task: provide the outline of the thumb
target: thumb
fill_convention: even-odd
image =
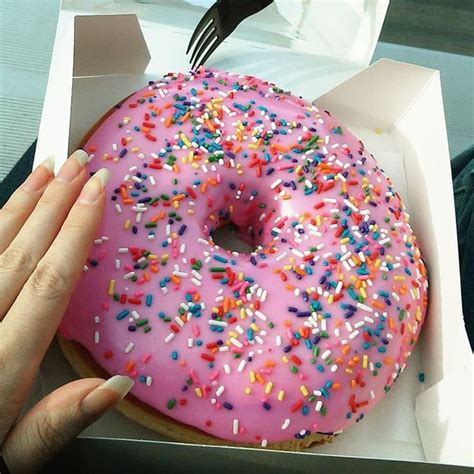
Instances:
[[[39,402],[17,423],[6,438],[3,448],[3,453],[5,461],[12,473],[19,473],[35,472],[46,462],[77,436],[84,429],[91,424],[111,408],[129,392],[135,382],[130,377],[116,375],[105,381],[99,378],[93,378],[77,380],[61,387],[44,398]]]

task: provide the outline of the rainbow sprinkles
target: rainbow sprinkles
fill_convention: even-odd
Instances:
[[[359,421],[385,395],[404,368],[422,327],[428,299],[426,270],[403,203],[388,179],[361,142],[327,112],[260,79],[201,69],[191,74],[169,74],[127,98],[106,117],[88,139],[84,149],[92,156],[88,166],[91,173],[104,165],[112,171],[104,222],[59,332],[62,336],[81,343],[109,374],[125,374],[137,379],[132,393],[143,402],[180,422],[222,439],[265,446],[288,440],[303,440],[315,433],[332,435]],[[230,223],[253,250],[250,254],[231,252],[216,245],[212,237],[217,229]]]

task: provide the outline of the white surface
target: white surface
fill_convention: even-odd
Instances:
[[[367,456],[367,447],[376,439],[378,455],[388,458],[418,460],[425,456],[429,461],[468,464],[466,449],[452,441],[461,438],[469,441],[471,425],[455,417],[460,413],[433,414],[432,397],[418,400],[416,417],[414,413],[416,396],[421,387],[415,376],[422,369],[426,375],[425,388],[432,388],[443,404],[450,402],[444,398],[449,392],[436,385],[457,371],[464,375],[458,381],[458,390],[470,392],[470,376],[462,361],[470,359],[470,352],[462,322],[452,193],[447,144],[438,72],[404,64],[384,61],[365,70],[319,99],[318,103],[332,111],[348,126],[357,127],[357,133],[377,155],[380,162],[404,192],[412,214],[412,221],[429,264],[431,299],[424,335],[417,348],[417,353],[410,361],[411,366],[394,389],[398,395],[388,395],[363,423],[352,428],[327,448],[333,454]],[[118,75],[99,79],[108,83],[99,90],[94,87],[98,78],[82,78],[74,80],[74,93],[87,94],[82,99],[75,95],[72,127],[85,127],[93,115],[88,110],[91,99],[110,101],[123,92],[123,82],[118,83]],[[134,433],[143,433],[143,429],[119,417],[117,423],[110,417],[97,423],[94,428],[96,436],[132,437]],[[68,124],[70,110],[63,104],[70,104],[70,76],[65,81],[69,88],[53,102],[53,109],[59,100],[63,105],[60,116],[51,116],[46,109],[41,130],[50,130],[56,119]],[[309,88],[314,83],[313,92],[320,87],[313,77],[295,78],[285,62],[267,78],[277,80],[284,68],[284,81],[298,83],[298,88]],[[48,359],[43,366],[45,389],[62,381],[56,359]],[[158,58],[152,47],[153,58],[148,71],[159,75],[173,61],[180,61],[162,53]],[[46,134],[39,137],[45,146],[57,146],[56,137]],[[53,80],[60,81],[60,76],[72,71],[70,60],[66,72],[54,68]],[[155,39],[154,34],[161,34],[164,30],[149,32],[145,26],[145,37]],[[415,419],[425,436],[420,439]],[[383,134],[374,134],[374,128],[382,128]],[[448,424],[433,422],[439,419],[449,420]],[[138,76],[128,76],[128,80],[135,80]],[[131,82],[124,87],[136,87]],[[251,66],[245,62],[243,69]]]

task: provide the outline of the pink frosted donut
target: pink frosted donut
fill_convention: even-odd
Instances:
[[[111,112],[88,138],[84,148],[92,156],[88,168],[91,173],[104,166],[112,172],[103,222],[85,270],[60,328],[61,339],[77,341],[108,374],[127,374],[135,379],[133,398],[169,417],[180,426],[188,425],[209,436],[240,444],[274,445],[338,433],[362,418],[382,398],[405,367],[424,321],[428,299],[426,270],[403,202],[364,145],[327,112],[260,79],[201,69],[192,74],[170,74],[133,94]],[[232,222],[240,237],[256,249],[248,254],[229,251],[216,245],[212,238],[216,229]]]

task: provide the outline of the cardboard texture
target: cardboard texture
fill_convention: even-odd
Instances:
[[[74,29],[74,53],[73,76],[91,76],[134,73],[143,72],[151,59],[137,19],[136,15],[110,15],[110,21],[103,22],[100,17],[92,16],[79,16],[75,18]],[[112,48],[110,40],[111,35],[114,41]]]
[[[366,65],[350,66],[354,76],[341,82],[341,75],[326,74],[325,86],[336,86],[315,100],[318,106],[330,110],[361,139],[393,180],[412,215],[412,223],[427,261],[430,275],[430,302],[426,325],[407,369],[384,400],[360,423],[338,436],[332,444],[315,449],[315,456],[352,456],[467,465],[471,464],[472,429],[471,356],[462,318],[453,202],[446,134],[438,72],[403,63],[383,60],[363,70]],[[73,149],[93,124],[114,104],[143,85],[151,77],[157,77],[185,60],[160,53],[161,49],[148,40],[170,30],[147,26],[143,30],[152,58],[144,74],[149,57],[136,17],[89,16],[76,18],[74,57],[82,63],[73,66],[73,36],[67,25],[71,27],[74,15],[70,12],[61,12],[58,34],[40,131],[36,161],[48,150],[60,153],[60,162],[68,149]],[[242,71],[239,67],[238,41],[224,46],[211,64],[220,67],[232,58],[233,70],[255,74],[277,83],[298,84],[300,90],[316,91],[305,98],[316,97],[323,89],[314,86],[316,77],[296,69],[294,74],[284,66],[264,72],[265,65],[258,71],[258,65],[243,61]],[[109,414],[83,433],[87,436],[98,437],[159,440],[157,435],[131,422],[114,412]],[[41,367],[41,390],[44,394],[76,377],[54,344]],[[123,34],[112,27],[118,20],[135,46],[132,64],[121,67],[123,59],[114,49],[116,36]],[[91,27],[109,32],[98,50],[78,37],[88,33]],[[258,47],[268,55],[290,54],[262,43]],[[252,457],[252,450],[240,449],[237,456]],[[418,382],[418,372],[425,372],[425,383]],[[68,58],[65,63],[58,63],[57,57]]]

